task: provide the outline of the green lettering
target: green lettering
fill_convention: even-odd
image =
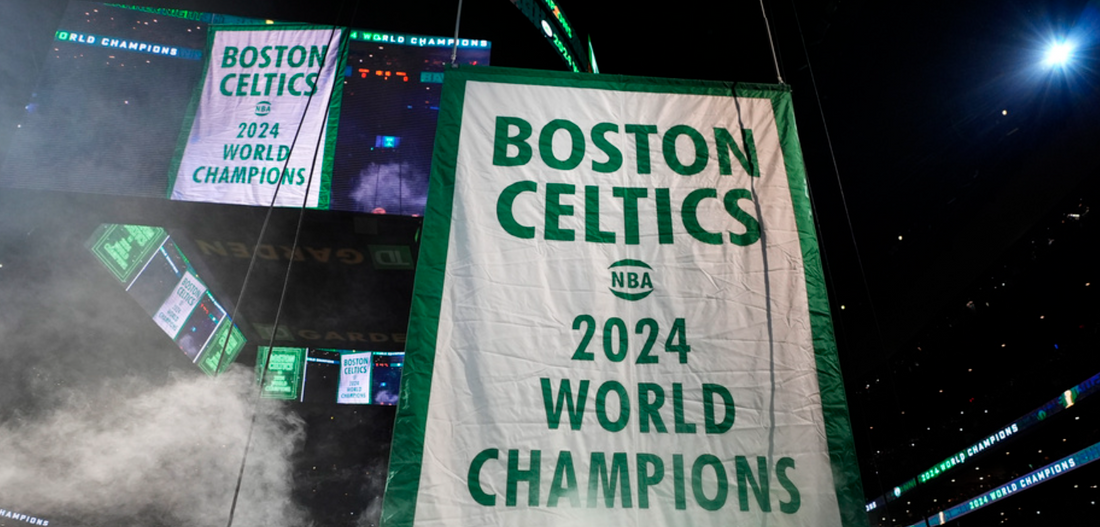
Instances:
[[[696,431],[696,425],[693,423],[686,423],[684,415],[683,394],[682,384],[678,383],[673,383],[673,397],[674,419],[675,426],[674,427],[676,433],[685,433],[694,434]]]
[[[261,62],[256,66],[261,69],[266,68],[270,65],[271,61],[270,53],[269,52],[271,48],[270,46],[266,46],[260,49]]]
[[[613,187],[613,196],[623,200],[624,227],[624,240],[626,245],[636,245],[640,243],[639,234],[638,200],[647,197],[647,189],[643,188],[635,188]]]
[[[571,170],[577,167],[583,159],[585,151],[585,142],[582,131],[576,124],[564,119],[555,119],[546,124],[540,132],[539,141],[539,151],[541,159],[548,167],[561,170]],[[555,133],[560,130],[565,130],[570,137],[570,154],[566,159],[560,160],[555,157],[553,149],[553,138]]]
[[[693,191],[685,198],[681,212],[683,222],[689,234],[698,240],[710,244],[717,245],[722,243],[722,237],[720,233],[714,233],[704,230],[698,220],[697,211],[699,202],[705,198],[717,198],[717,193],[716,189],[700,188]]]
[[[328,44],[320,47],[314,45],[310,47],[309,58],[309,67],[312,68],[316,66],[322,66],[328,51]]]
[[[287,83],[287,91],[290,95],[297,96],[302,95],[302,92],[294,87],[296,80],[305,76],[303,73],[297,73],[292,75],[289,79]]]
[[[477,454],[471,463],[468,473],[467,482],[470,493],[476,502],[484,506],[494,506],[496,502],[496,496],[488,493],[483,490],[480,481],[480,471],[485,462],[490,459],[498,459],[499,453],[497,449],[487,449]]]
[[[704,510],[712,511],[717,510],[724,505],[728,495],[728,480],[726,472],[720,461],[716,456],[709,454],[703,454],[694,462],[692,470],[692,488],[695,499]],[[717,484],[716,494],[714,498],[708,498],[705,493],[702,478],[703,469],[708,466],[712,467],[715,473]]]
[[[657,216],[658,240],[660,244],[673,244],[673,236],[672,229],[673,227],[669,189],[665,188],[655,188]]]
[[[641,125],[629,124],[625,126],[625,132],[633,134],[635,138],[636,154],[636,168],[638,174],[651,174],[649,135],[657,133],[657,127],[654,125]]]
[[[601,426],[606,430],[612,432],[617,432],[623,430],[628,422],[630,414],[630,404],[627,393],[623,385],[616,381],[605,381],[597,391],[596,400],[596,411],[598,420]],[[606,410],[606,399],[609,392],[615,392],[619,400],[620,411],[617,419],[613,422],[608,418]]]
[[[599,187],[595,186],[585,186],[585,239],[587,242],[600,243],[614,243],[616,239],[616,233],[608,231],[601,231],[599,225],[600,212],[599,197]]]
[[[638,507],[641,509],[649,509],[648,488],[661,482],[664,476],[664,467],[662,459],[657,455],[645,453],[639,453],[636,457],[638,488]],[[648,467],[653,467],[652,473],[649,472]]]
[[[748,499],[748,489],[751,488],[761,510],[765,512],[770,512],[769,478],[768,474],[767,459],[762,456],[757,456],[758,466],[758,478],[754,476],[745,456],[736,456],[735,461],[740,508],[741,512],[750,510]]]
[[[676,173],[682,175],[693,175],[702,171],[707,164],[709,156],[709,149],[701,133],[686,125],[676,125],[669,129],[663,137],[662,146],[663,155],[666,163]],[[691,165],[684,166],[677,157],[676,146],[676,139],[682,135],[687,135],[693,144],[695,152],[695,157]]]
[[[239,63],[242,68],[249,68],[256,64],[258,57],[258,50],[253,46],[245,46],[240,53]]]
[[[540,480],[540,466],[541,450],[531,450],[529,470],[519,470],[519,450],[508,450],[508,456],[506,495],[506,506],[516,506],[517,500],[517,486],[520,481],[526,482],[528,486],[528,506],[538,506],[538,499]]]
[[[572,241],[576,238],[573,229],[564,229],[560,227],[559,222],[560,216],[573,216],[573,205],[560,204],[560,195],[565,194],[571,195],[575,194],[575,186],[571,184],[549,183],[546,186],[544,236],[546,240]]]
[[[532,155],[531,146],[526,142],[532,133],[531,124],[521,118],[515,117],[498,116],[496,120],[494,138],[493,166],[521,166],[529,162]],[[517,153],[514,157],[508,155],[508,148],[511,144],[516,147]],[[514,125],[517,130],[516,136],[509,135],[509,131]]]
[[[725,387],[715,384],[703,384],[703,399],[705,423],[705,430],[707,434],[714,434],[723,433],[729,430],[734,423],[735,417],[735,411],[734,400],[731,394]],[[725,413],[721,422],[716,422],[714,412],[714,394],[722,398]]]
[[[227,89],[227,82],[236,77],[236,74],[227,74],[222,80],[219,85],[220,91],[224,96],[233,96],[233,91]]]
[[[563,497],[568,498],[570,505],[575,508],[580,507],[580,502],[579,489],[577,485],[571,452],[562,450],[559,454],[547,503],[547,507],[557,507],[559,500]]]
[[[238,79],[237,89],[234,94],[237,96],[247,96],[248,80],[252,77],[249,75],[245,75],[241,74]]]
[[[235,66],[237,62],[237,57],[239,52],[238,48],[231,46],[227,46],[224,51],[223,56],[223,60],[221,66],[222,68],[226,68]]]
[[[759,177],[759,169],[757,163],[757,157],[752,130],[742,129],[742,134],[745,147],[748,152],[747,156],[743,153],[734,141],[729,131],[723,128],[714,128],[716,148],[718,157],[720,175],[732,175],[732,168],[730,156],[731,151],[747,174],[753,177]]]
[[[592,161],[592,169],[601,173],[611,173],[621,168],[623,160],[621,151],[612,143],[605,138],[605,134],[609,132],[618,133],[619,128],[618,125],[611,123],[599,123],[592,128],[591,135],[594,146],[609,157],[606,162]]]
[[[777,479],[782,487],[790,494],[790,501],[786,502],[780,501],[780,509],[782,513],[789,514],[795,514],[800,508],[800,492],[787,475],[786,470],[795,468],[795,462],[792,458],[784,457],[778,461],[776,469]]]
[[[612,454],[612,465],[609,473],[607,466],[605,454],[601,452],[592,452],[590,459],[590,469],[588,483],[587,508],[596,508],[601,487],[604,495],[604,505],[608,508],[614,508],[616,490],[622,488],[621,501],[623,508],[632,508],[632,498],[630,488],[630,483],[626,453],[618,452]]]
[[[667,429],[658,411],[664,403],[664,393],[660,385],[652,383],[639,383],[638,388],[638,415],[641,432],[646,433],[650,431],[650,420],[658,433],[667,433]],[[654,394],[654,399],[650,400],[649,394]]]
[[[497,217],[500,224],[506,232],[518,238],[525,239],[532,239],[536,232],[534,227],[520,225],[515,219],[513,212],[513,205],[516,198],[521,192],[535,192],[537,188],[537,183],[533,181],[519,181],[508,186],[501,192],[497,202]]]
[[[676,510],[686,510],[686,495],[683,458],[683,454],[673,454],[673,461],[674,489],[674,502]]]
[[[540,380],[549,430],[555,430],[559,427],[563,408],[568,411],[571,430],[581,430],[583,413],[586,403],[589,380],[580,380],[576,400],[574,400],[569,379],[563,379],[560,384],[556,405],[555,406],[550,378],[542,378]]]
[[[307,54],[306,50],[302,45],[292,47],[287,55],[287,62],[290,67],[295,68],[301,67],[305,63]],[[298,59],[295,58],[295,53],[298,53]]]
[[[729,232],[729,238],[731,243],[740,246],[747,246],[759,240],[761,236],[761,230],[758,221],[738,206],[738,200],[752,200],[752,196],[749,190],[745,189],[733,189],[726,193],[723,199],[724,206],[727,212],[735,219],[745,226],[745,233],[741,234],[737,234],[733,232]]]

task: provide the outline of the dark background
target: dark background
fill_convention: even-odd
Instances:
[[[901,4],[854,0],[814,2],[764,1],[782,80],[791,85],[813,200],[865,492],[869,501],[1033,410],[1100,371],[1095,246],[1100,108],[1096,44],[1100,29],[1096,2],[941,1]],[[415,247],[419,219],[348,212],[309,212],[303,220],[300,255],[288,252],[297,229],[297,210],[276,210],[258,243],[266,211],[256,208],[169,202],[154,199],[0,188],[0,422],[7,437],[41,437],[43,422],[99,401],[111,401],[136,417],[150,414],[123,401],[158,400],[159,392],[131,385],[132,376],[171,387],[198,373],[81,247],[90,232],[103,221],[166,226],[186,254],[212,270],[203,280],[242,309],[238,320],[250,339],[242,363],[278,317],[277,344],[384,351],[402,349],[413,271],[377,269],[370,259],[370,245]],[[759,3],[685,1],[648,8],[635,3],[557,1],[578,31],[590,35],[602,73],[775,83],[777,70]],[[271,445],[289,428],[292,448],[285,457],[293,511],[279,511],[288,524],[369,525],[376,519],[392,422],[392,408],[285,403],[269,414],[296,417],[268,428]],[[876,525],[906,525],[1099,441],[1095,400],[1085,400],[869,515]],[[0,155],[12,156],[65,2],[9,0],[0,4]],[[151,5],[427,35],[453,35],[456,3],[229,1],[151,3]],[[958,525],[1087,523],[1095,516],[1100,470],[1090,465],[955,520]],[[64,484],[51,500],[7,502],[13,479],[0,479],[0,508],[41,515],[57,525],[105,525],[112,514],[125,514],[147,525],[196,525],[228,515],[224,502],[211,498],[210,517],[197,517],[179,502],[162,499],[146,507],[131,495],[90,504],[60,498]],[[497,66],[565,70],[537,28],[506,0],[466,0],[460,35],[492,41],[492,63]],[[1078,40],[1075,61],[1063,69],[1044,67],[1041,54],[1052,39],[1067,36]],[[26,471],[42,481],[95,481],[93,471],[50,469],[44,453],[41,472]],[[88,118],[73,122],[60,113],[56,124],[110,134],[110,121]],[[196,401],[225,387],[190,387]],[[89,418],[84,434],[110,444]],[[249,275],[247,252],[259,244],[257,264]],[[170,86],[152,97],[175,97],[181,86]],[[213,450],[197,450],[194,459],[219,459]],[[286,297],[281,299],[287,263],[292,263]],[[119,166],[120,177],[142,178]]]

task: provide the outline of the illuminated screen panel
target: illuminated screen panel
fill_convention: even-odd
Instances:
[[[373,363],[371,391],[371,400],[373,404],[384,405],[397,405],[405,353],[403,352],[375,352],[373,358]]]
[[[573,72],[594,72],[594,58],[591,53],[591,49],[584,46],[578,34],[554,0],[511,0],[514,5],[532,22],[554,48],[558,54]]]
[[[157,312],[179,282],[189,266],[182,254],[174,243],[166,238],[126,289],[151,317],[156,316]]]
[[[193,362],[197,362],[202,351],[212,344],[212,338],[215,331],[226,316],[225,310],[216,302],[208,290],[200,299],[197,306],[192,310],[175,339],[176,343]]]
[[[299,399],[307,349],[303,348],[278,347],[270,348],[270,358],[268,347],[263,346],[258,349],[257,366],[257,379],[262,378],[260,394],[262,398],[291,400]]]
[[[1026,474],[986,492],[969,499],[959,505],[946,509],[935,515],[927,518],[927,525],[936,526],[944,524],[976,510],[1000,501],[1001,500],[1077,469],[1100,458],[1100,442],[1078,452]],[[915,525],[925,525],[924,521]]]
[[[31,100],[10,148],[0,178],[0,185],[25,188],[165,198],[169,166],[194,86],[201,76],[207,24],[203,22],[89,2],[72,1],[62,17]]]
[[[94,231],[86,246],[109,271],[126,286],[126,290],[162,331],[171,338],[189,359],[210,375],[225,371],[238,355],[245,342],[244,336],[231,321],[226,310],[208,289],[183,253],[163,228],[135,225],[103,224]]]
[[[331,209],[405,215],[422,215],[424,209],[444,71],[449,65],[454,39],[447,38],[351,30],[348,50],[331,188]],[[483,40],[459,39],[457,62],[464,65],[488,65],[491,43]]]
[[[147,262],[151,253],[159,248],[168,235],[163,228],[134,225],[105,224],[100,226],[93,234],[89,244],[89,249],[112,274],[122,282],[128,284]]]
[[[235,360],[244,346],[246,340],[241,330],[225,318],[219,324],[208,344],[199,356],[198,365],[207,375],[213,376],[225,372]]]

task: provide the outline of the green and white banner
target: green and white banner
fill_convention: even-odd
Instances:
[[[296,207],[328,207],[332,152],[335,141],[341,82],[333,86],[340,70],[342,28],[282,25],[269,27],[245,26],[212,26],[201,90],[194,100],[170,176],[170,198],[176,200],[268,206],[278,187],[277,205]]]
[[[525,527],[761,525],[818,527],[866,525],[861,488],[789,92],[786,87],[491,69],[449,70],[446,76],[382,523],[383,527],[518,525]]]

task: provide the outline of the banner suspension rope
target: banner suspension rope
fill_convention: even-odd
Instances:
[[[451,66],[452,68],[456,67],[457,50],[459,42],[459,31],[462,9],[462,0],[458,0],[458,7],[456,15],[455,30],[453,41],[454,41],[451,56]]]
[[[772,54],[778,81],[779,84],[785,84],[781,74],[777,55],[769,21],[765,9],[763,0],[760,0],[760,6],[768,37],[768,40]]]
[[[856,258],[860,276],[869,306],[875,330],[875,336],[881,350],[885,348],[877,310],[871,292],[861,254],[854,231],[854,227],[847,202],[832,141],[808,50],[805,40],[797,7],[794,0],[790,0],[798,30],[812,88],[822,124],[829,153],[840,196],[841,202]],[[876,457],[874,461],[875,474],[874,478],[881,495],[886,494],[879,468],[879,461]],[[822,259],[828,263],[828,257],[825,251],[824,235],[819,224],[818,228],[822,251]],[[869,445],[874,449],[874,438],[865,428],[864,433]],[[817,214],[816,203],[811,188],[810,201],[813,208],[815,217],[821,217]],[[889,508],[883,508],[887,519],[893,521]],[[861,411],[866,421],[866,407],[860,404]],[[836,283],[832,279],[831,265],[828,265],[830,280]],[[895,392],[895,406],[897,406]]]
[[[260,371],[260,385],[254,401],[257,407],[261,401],[262,381],[267,372],[281,313],[289,283],[289,278],[294,259],[290,257],[286,268],[275,317],[268,344],[268,350],[263,367]],[[251,418],[244,450],[239,468],[226,525],[232,527],[241,489],[252,437],[260,409],[254,407]],[[317,151],[323,134],[323,129],[317,139],[305,194],[299,213],[291,254],[296,252],[302,226],[304,214],[308,204],[308,196],[316,164]],[[256,246],[263,240],[271,218],[283,180],[281,177],[275,188],[259,233]],[[254,249],[234,311],[234,320],[244,300],[248,281],[255,264],[258,251]],[[316,91],[309,95],[290,148],[291,150],[284,164],[284,172],[289,162]],[[225,341],[216,372],[220,371],[228,344],[230,332]],[[330,41],[340,26],[334,23],[329,37]],[[343,11],[346,2],[341,2],[337,12],[337,19]],[[342,48],[348,41],[345,34],[341,39]],[[332,89],[336,89],[338,79],[334,81]],[[326,123],[328,118],[328,108],[324,114]],[[358,4],[356,4],[352,17],[354,19]],[[319,66],[322,72],[325,66],[323,62]],[[342,54],[344,50],[339,48],[338,52]]]

